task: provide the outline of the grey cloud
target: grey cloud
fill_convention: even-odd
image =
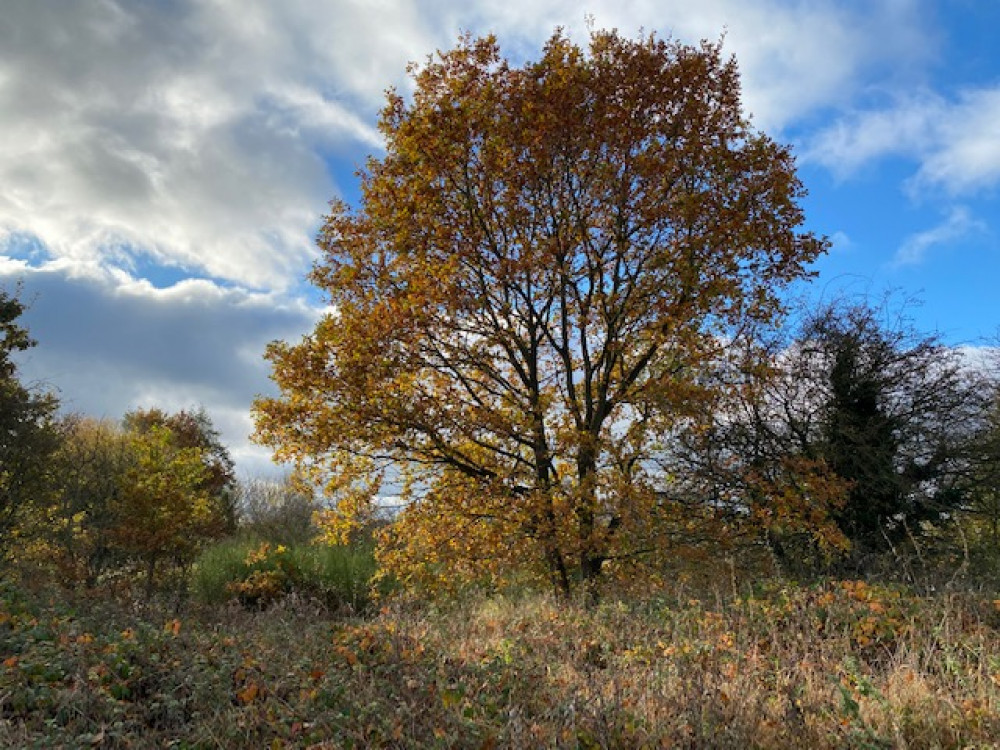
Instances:
[[[317,143],[320,126],[324,145],[358,141],[371,147],[374,131],[355,116],[325,117],[304,136],[296,121],[304,117],[296,108],[286,108],[292,127],[275,125],[268,103],[312,74],[296,67],[296,38],[267,22],[251,35],[254,3],[228,7],[192,2],[129,3],[103,0],[58,4],[13,0],[5,5],[0,31],[0,133],[6,146],[0,154],[0,234],[16,232],[35,235],[55,256],[94,259],[131,247],[177,265],[264,288],[283,288],[298,278],[313,256],[311,237],[327,201],[337,191]],[[321,101],[327,112],[350,111],[352,91],[340,102],[336,92]],[[271,4],[258,3],[256,12],[270,22],[275,13],[260,11]]]
[[[302,300],[224,288],[207,281],[186,281],[164,290],[118,273],[94,269],[87,275],[68,265],[36,269],[9,265],[0,272],[0,284],[10,289],[15,278],[23,281],[23,298],[31,304],[23,320],[39,344],[21,359],[24,379],[57,389],[65,410],[117,418],[130,408],[156,406],[172,410],[204,405],[234,452],[255,464],[240,469],[259,470],[266,466],[266,452],[249,446],[249,406],[255,395],[273,392],[262,351],[270,339],[295,339],[311,329],[319,313]]]

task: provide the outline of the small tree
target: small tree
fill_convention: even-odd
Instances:
[[[180,448],[199,448],[206,471],[201,488],[208,493],[224,518],[227,532],[235,531],[237,519],[236,496],[236,483],[233,460],[204,408],[193,411],[183,410],[170,415],[159,408],[133,410],[124,416],[123,425],[127,431],[144,433],[155,427],[166,427],[173,433],[176,446]]]
[[[698,379],[705,363],[720,359],[751,323],[768,325],[780,318],[779,290],[825,249],[823,241],[799,232],[801,187],[789,151],[753,129],[741,112],[737,66],[710,43],[695,47],[650,38],[634,41],[599,31],[585,51],[556,32],[537,61],[516,68],[501,58],[495,39],[468,39],[416,70],[413,101],[391,93],[379,125],[386,140],[386,156],[368,161],[357,212],[336,201],[319,238],[323,256],[311,279],[328,294],[333,311],[298,345],[274,343],[267,352],[283,395],[255,402],[258,438],[314,475],[339,504],[334,520],[349,528],[369,508],[387,465],[394,465],[408,506],[386,536],[381,560],[405,582],[464,579],[514,568],[543,571],[561,593],[596,580],[609,561],[634,562],[663,552],[671,540],[690,532],[694,518],[664,500],[665,478],[649,462],[677,421],[703,408],[709,389]]]
[[[48,527],[42,531],[55,543],[64,573],[72,577],[82,576],[89,585],[94,585],[105,570],[117,562],[118,553],[112,544],[108,534],[116,524],[114,503],[126,481],[126,474],[134,462],[133,443],[115,422],[69,414],[58,422],[59,446],[51,458],[51,505],[48,516]]]
[[[193,561],[205,541],[221,536],[224,532],[224,521],[205,488],[207,472],[201,448],[179,447],[176,437],[168,427],[154,426],[144,431],[128,433],[133,459],[111,504],[114,525],[108,530],[111,541],[123,554],[142,561],[145,569],[147,597],[153,593],[158,563],[166,561],[182,570]]]

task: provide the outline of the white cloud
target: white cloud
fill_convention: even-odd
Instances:
[[[873,160],[887,156],[926,151],[932,147],[935,137],[933,132],[935,124],[941,120],[943,104],[938,97],[928,94],[920,97],[905,99],[885,109],[853,113],[821,131],[814,137],[803,155],[803,160],[821,163],[841,179],[848,177]]]
[[[1000,347],[995,344],[980,344],[976,345],[963,345],[956,348],[964,363],[973,372],[995,378],[1000,374]]]
[[[577,41],[586,37],[586,17],[591,17],[596,28],[618,28],[623,34],[633,35],[641,28],[692,43],[704,38],[715,42],[725,33],[725,52],[736,54],[743,77],[745,105],[759,127],[771,132],[816,109],[847,101],[861,73],[868,67],[889,61],[917,63],[929,47],[922,26],[920,3],[913,0],[879,0],[862,3],[818,3],[799,0],[644,0],[594,0],[581,4],[573,0],[558,0],[541,4],[535,0],[509,0],[501,3],[470,3],[458,20],[477,29],[494,29],[520,53],[537,56],[538,42],[549,36],[556,25],[564,26]]]
[[[898,98],[888,107],[852,113],[819,133],[812,141],[804,155],[804,159],[822,164],[843,180],[868,164],[885,157],[897,156],[914,160],[919,165],[907,184],[909,190],[916,195],[939,189],[950,195],[968,194],[1000,184],[1000,139],[997,134],[1000,120],[1000,87],[964,90],[953,101],[929,92]]]
[[[973,217],[967,208],[960,205],[951,209],[947,217],[938,225],[922,232],[917,233],[907,238],[897,251],[891,263],[895,267],[921,264],[932,248],[953,243],[973,233],[984,231],[986,225]]]
[[[941,186],[952,194],[968,193],[984,188],[995,187],[1000,181],[1000,86],[964,92],[959,100],[938,123],[939,138],[935,148],[926,156],[914,181],[914,187]]]
[[[830,236],[831,248],[831,252],[847,252],[854,248],[855,244],[847,233],[843,231],[836,231]]]
[[[450,3],[440,0],[417,4],[393,0],[231,0],[130,3],[120,0],[85,0],[55,5],[28,0],[7,0],[0,37],[0,237],[14,233],[39,240],[55,257],[112,260],[126,267],[137,257],[262,288],[280,289],[299,279],[313,256],[312,236],[329,198],[337,192],[327,159],[337,153],[347,174],[379,143],[374,121],[387,86],[408,87],[405,64],[452,45],[461,30],[499,33],[504,50],[514,57],[537,56],[539,43],[561,24],[582,41],[588,14],[598,27],[615,26],[628,35],[642,27],[689,41],[718,38],[726,28],[726,49],[739,55],[748,106],[762,128],[781,128],[795,118],[841,99],[863,67],[889,55],[911,56],[925,45],[907,43],[918,33],[916,3],[903,0],[837,6],[794,0],[668,0],[593,0],[583,5],[571,0]]]

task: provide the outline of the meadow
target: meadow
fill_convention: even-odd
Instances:
[[[779,578],[728,582],[718,589],[677,574],[670,585],[590,603],[561,600],[539,591],[474,592],[432,601],[382,594],[373,599],[356,585],[370,575],[361,550],[344,548],[342,560],[311,561],[300,551],[248,543],[238,552],[229,547],[202,561],[189,600],[179,603],[166,597],[143,604],[119,591],[77,592],[7,580],[0,591],[0,746],[23,748],[649,748],[672,747],[950,748],[995,747],[1000,731],[1000,602],[968,588],[919,593],[910,586],[828,579],[803,585]],[[327,571],[325,585],[308,589],[288,583],[311,564]],[[270,595],[246,598],[249,590]]]

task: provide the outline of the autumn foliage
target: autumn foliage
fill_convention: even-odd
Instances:
[[[223,466],[231,466],[227,451],[219,445],[215,452],[191,442],[192,434],[177,428],[191,423],[188,412],[167,415],[157,410],[129,412],[121,424],[75,415],[63,416],[56,424],[56,447],[49,460],[46,482],[39,486],[32,514],[15,530],[19,564],[54,573],[62,584],[84,584],[91,589],[127,574],[137,573],[145,582],[146,599],[169,578],[179,584],[207,543],[230,532],[229,484],[219,484]],[[215,434],[205,416],[202,430],[207,437]]]
[[[408,506],[384,537],[382,564],[404,581],[433,583],[496,575],[504,570],[545,576],[562,593],[609,570],[671,554],[679,542],[722,531],[713,509],[677,500],[672,476],[656,463],[677,427],[705,412],[721,384],[704,373],[721,366],[750,367],[740,342],[755,328],[781,319],[780,289],[807,274],[806,265],[826,249],[823,241],[800,231],[802,190],[789,150],[755,130],[741,110],[738,68],[712,43],[694,47],[652,37],[634,40],[598,31],[584,50],[556,32],[537,61],[516,68],[502,57],[494,39],[467,39],[415,69],[413,99],[391,93],[380,120],[386,154],[367,163],[358,209],[335,201],[319,238],[322,257],[311,278],[328,296],[332,311],[299,344],[274,343],[268,353],[282,395],[255,403],[258,437],[323,483],[337,507],[325,520],[335,537],[363,518],[388,475]]]

